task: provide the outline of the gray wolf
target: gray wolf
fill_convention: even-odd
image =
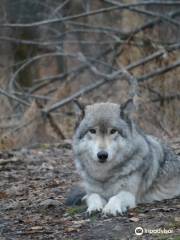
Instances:
[[[75,159],[76,168],[81,177],[86,194],[85,198],[87,205],[87,210],[89,214],[99,211],[106,215],[115,215],[124,213],[129,208],[134,208],[138,203],[151,202],[155,200],[159,200],[168,199],[180,195],[180,157],[175,154],[167,145],[155,137],[150,135],[146,135],[135,123],[132,119],[130,114],[132,106],[132,101],[128,101],[121,105],[109,102],[103,103],[98,103],[86,106],[82,111],[80,119],[73,138],[73,148]]]

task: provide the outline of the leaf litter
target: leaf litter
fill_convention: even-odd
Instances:
[[[80,180],[75,170],[70,143],[62,143],[37,147],[33,149],[24,149],[4,153],[0,152],[0,239],[27,240],[33,239],[42,240],[48,239],[59,240],[70,240],[75,239],[81,240],[106,239],[110,240],[133,239],[140,239],[135,233],[135,227],[140,227],[148,229],[171,229],[172,233],[166,235],[145,233],[143,239],[177,239],[180,235],[180,198],[162,201],[151,204],[140,204],[137,208],[129,210],[126,215],[114,217],[107,217],[103,216],[99,213],[89,216],[86,213],[86,206],[84,205],[69,207],[65,205],[67,195],[69,191],[76,182]]]

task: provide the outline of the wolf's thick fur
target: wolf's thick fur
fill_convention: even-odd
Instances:
[[[129,208],[133,208],[139,203],[171,198],[180,195],[180,158],[167,146],[158,139],[152,136],[144,134],[135,124],[131,119],[125,108],[116,104],[107,102],[90,105],[85,108],[84,115],[76,130],[73,141],[73,148],[75,156],[75,161],[77,169],[82,178],[86,192],[86,200],[88,207],[88,212],[101,211],[105,214],[115,215],[124,212]],[[108,157],[101,154],[103,150]]]

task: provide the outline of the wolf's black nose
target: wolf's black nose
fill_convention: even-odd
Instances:
[[[102,163],[106,162],[106,161],[108,157],[108,153],[105,151],[101,151],[97,153],[98,158],[100,163]]]

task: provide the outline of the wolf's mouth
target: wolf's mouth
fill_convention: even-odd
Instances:
[[[100,163],[104,163],[108,161],[105,159],[99,159],[98,162]]]

